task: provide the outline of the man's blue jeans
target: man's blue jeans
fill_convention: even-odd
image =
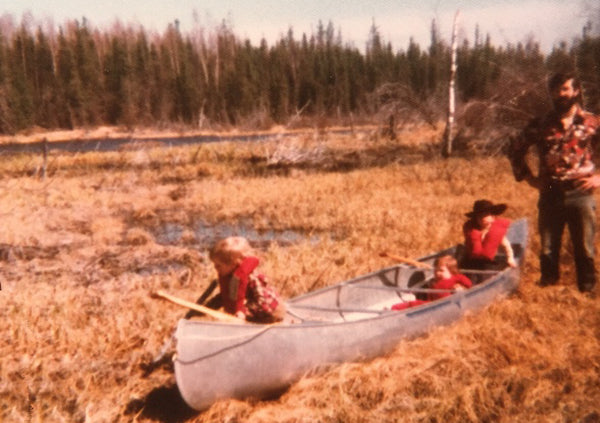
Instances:
[[[572,242],[577,276],[578,287],[580,291],[590,291],[596,283],[596,273],[594,259],[594,247],[596,212],[596,203],[593,195],[575,190],[565,191],[557,189],[552,189],[541,192],[538,204],[539,213],[538,218],[538,226],[541,243],[540,259],[541,277],[541,285],[555,284],[560,278],[559,261],[563,233],[565,225],[568,227]]]

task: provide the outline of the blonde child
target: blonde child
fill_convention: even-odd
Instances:
[[[261,323],[271,323],[281,321],[285,314],[285,305],[273,288],[268,285],[265,276],[256,271],[260,261],[255,255],[247,239],[242,237],[227,237],[217,242],[210,252],[209,256],[218,274],[218,281],[221,299],[225,312],[250,321]]]
[[[472,283],[470,279],[459,271],[457,261],[452,255],[444,255],[436,259],[434,263],[434,279],[431,286],[432,289],[449,290],[460,290],[472,287]],[[451,294],[451,292],[441,292],[439,293],[430,293],[429,299],[433,300],[445,297]]]

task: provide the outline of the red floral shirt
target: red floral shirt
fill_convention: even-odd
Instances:
[[[600,120],[597,116],[578,108],[572,124],[569,128],[564,128],[559,115],[555,112],[548,114],[543,118],[532,121],[512,143],[509,154],[514,175],[517,181],[525,179],[528,175],[532,175],[532,171],[525,161],[525,156],[529,148],[534,145],[537,147],[539,159],[539,176],[547,185],[559,181],[570,181],[590,175],[594,172],[595,166],[592,160],[594,144],[600,140]]]

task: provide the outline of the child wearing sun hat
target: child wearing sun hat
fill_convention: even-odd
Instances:
[[[464,215],[469,218],[463,225],[463,232],[465,240],[465,253],[461,263],[461,268],[489,270],[499,270],[507,266],[516,267],[513,250],[509,241],[506,236],[511,220],[499,216],[507,209],[507,204],[497,204],[485,199],[481,199],[474,202],[472,210]],[[501,247],[505,251],[506,261],[498,259],[497,254]]]

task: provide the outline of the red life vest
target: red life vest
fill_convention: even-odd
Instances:
[[[463,225],[463,230],[465,238],[466,254],[468,259],[486,259],[492,261],[496,255],[499,247],[510,225],[510,220],[502,218],[496,218],[492,224],[488,232],[482,240],[482,231],[478,228],[473,220],[468,221]]]

